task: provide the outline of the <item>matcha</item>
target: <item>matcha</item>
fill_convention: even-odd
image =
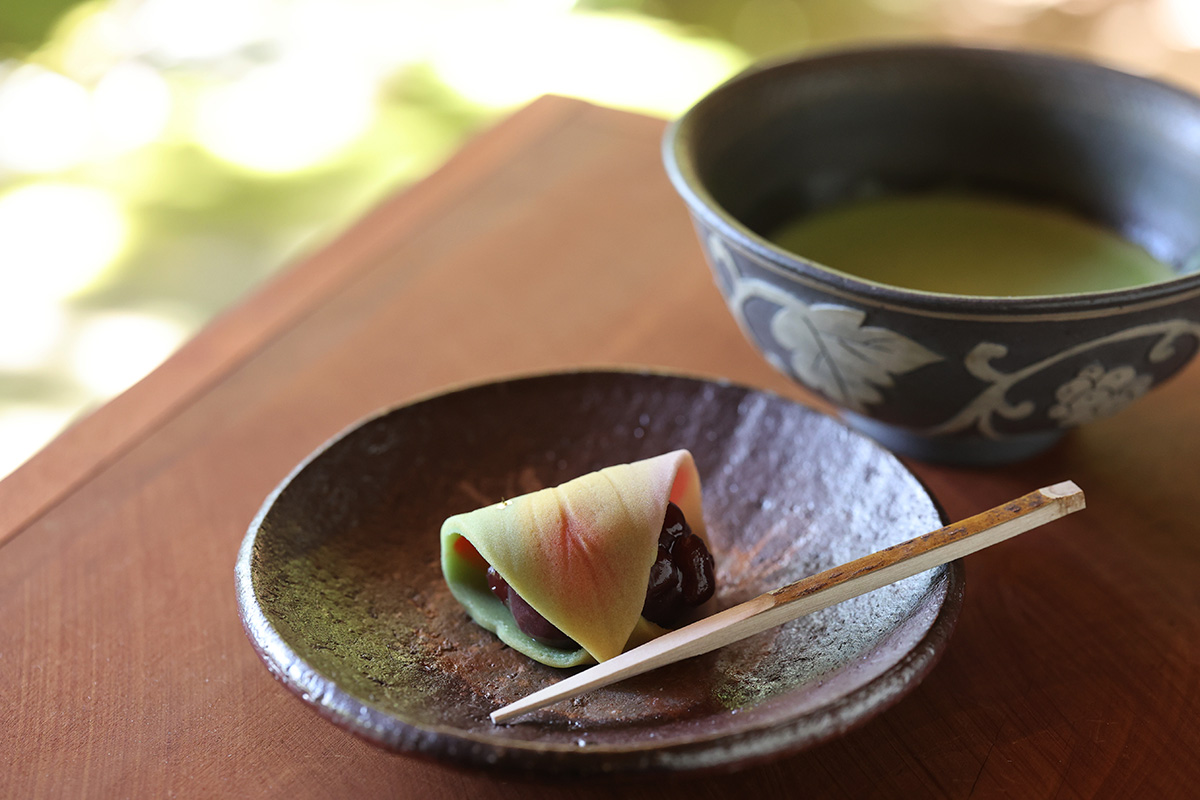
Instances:
[[[1170,268],[1120,236],[1062,211],[970,194],[936,193],[873,199],[806,216],[781,226],[767,237],[781,247],[826,266],[870,280],[899,287],[937,292],[983,296],[1046,295],[1110,290],[1151,283],[1174,277]]]

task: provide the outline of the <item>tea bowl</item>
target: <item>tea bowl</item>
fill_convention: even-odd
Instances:
[[[1197,354],[1200,334],[1200,99],[1166,83],[1062,55],[943,45],[906,45],[834,51],[756,66],[720,85],[669,126],[662,145],[666,171],[688,208],[717,285],[743,332],[772,365],[832,403],[846,422],[899,454],[925,460],[967,465],[999,464],[1029,458],[1050,447],[1071,428],[1116,413],[1184,367]],[[963,190],[1068,212],[1138,245],[1169,269],[1160,281],[1117,289],[1050,294],[969,295],[907,288],[872,281],[784,249],[766,238],[781,222],[869,198],[912,195],[938,190]]]

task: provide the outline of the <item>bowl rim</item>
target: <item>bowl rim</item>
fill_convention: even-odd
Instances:
[[[1181,102],[1194,106],[1200,120],[1200,97],[1165,80],[1138,75],[1097,62],[1057,53],[1019,48],[917,42],[828,48],[758,62],[718,85],[667,125],[662,141],[662,156],[667,176],[699,225],[710,229],[759,266],[815,289],[888,308],[930,316],[977,320],[1022,318],[1029,320],[1092,317],[1136,312],[1200,297],[1200,269],[1155,282],[1102,291],[1011,296],[959,294],[907,288],[859,277],[783,249],[743,224],[718,203],[698,177],[692,146],[698,119],[749,83],[759,83],[774,74],[823,70],[838,64],[854,65],[909,58],[984,59],[997,63],[1018,63],[1035,68],[1082,71],[1173,95]]]

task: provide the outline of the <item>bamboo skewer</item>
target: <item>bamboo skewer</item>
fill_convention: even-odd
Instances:
[[[491,721],[498,724],[543,707],[686,658],[705,653],[760,632],[976,552],[1085,507],[1084,495],[1075,483],[1068,481],[1045,487],[987,511],[787,585],[673,631],[491,712]]]

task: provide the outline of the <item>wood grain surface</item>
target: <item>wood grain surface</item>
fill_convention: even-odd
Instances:
[[[428,181],[382,205],[341,238],[289,270],[210,326],[143,382],[84,420],[0,485],[0,699],[2,703],[0,797],[20,797],[610,797],[611,786],[503,780],[385,753],[323,720],[270,677],[240,629],[233,590],[233,566],[240,539],[264,498],[304,455],[373,410],[451,386],[514,374],[582,366],[643,365],[733,379],[816,404],[763,363],[741,336],[712,284],[683,208],[659,166],[660,121],[548,97],[480,137]],[[1200,430],[1195,421],[1200,365],[1195,364],[1129,410],[1072,434],[1055,450],[1025,464],[981,471],[912,464],[955,519],[1067,478],[1085,487],[1089,507],[1038,533],[968,557],[966,605],[947,654],[922,685],[894,708],[849,735],[811,751],[728,776],[646,780],[621,787],[632,798],[793,797],[1193,797],[1200,782]]]

